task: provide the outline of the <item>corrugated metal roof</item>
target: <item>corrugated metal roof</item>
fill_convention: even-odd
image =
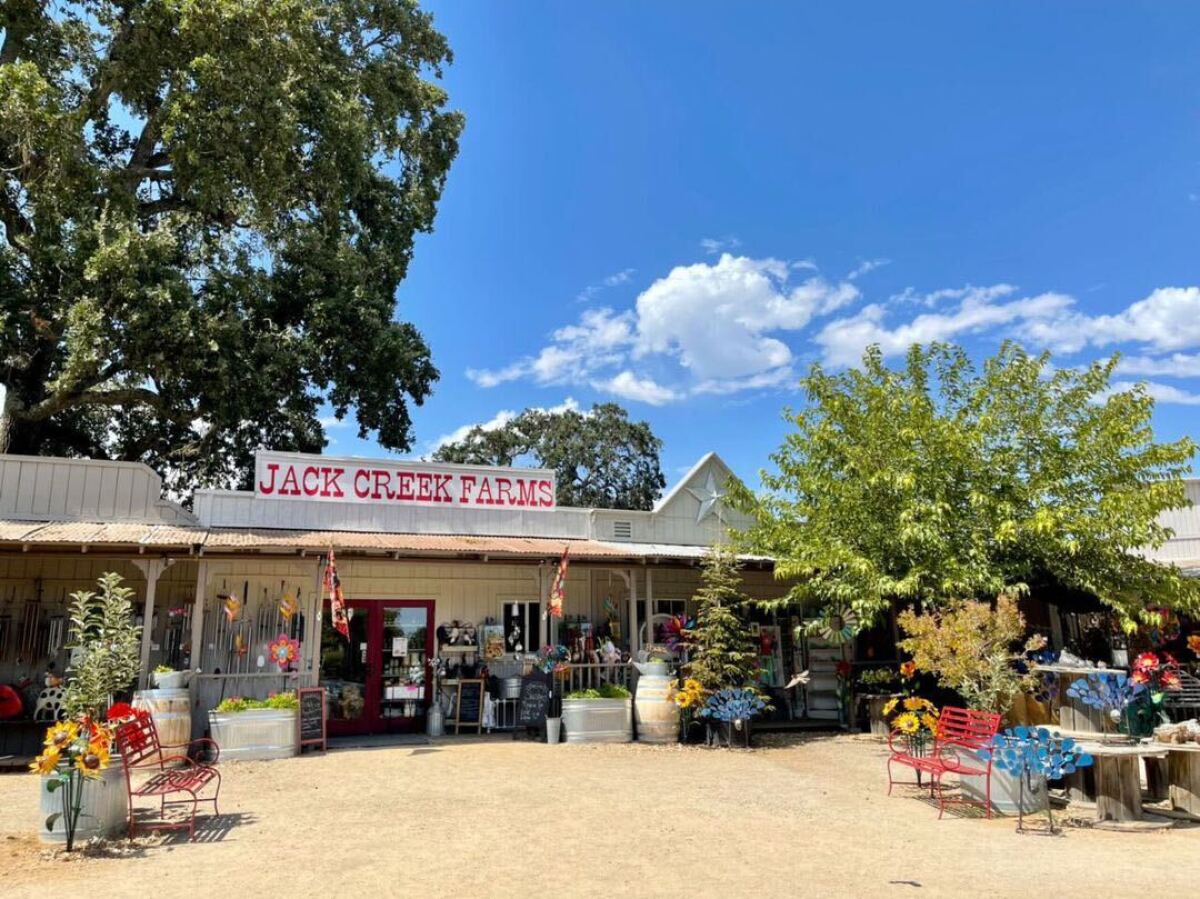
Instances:
[[[253,528],[197,528],[129,523],[63,522],[40,523],[0,521],[0,543],[47,546],[143,546],[188,548],[200,546],[204,552],[272,551],[325,550],[377,551],[435,556],[485,555],[522,558],[554,558],[568,545],[573,560],[650,559],[698,560],[706,553],[707,547],[656,543],[610,542],[587,539],[298,530]],[[746,560],[771,561],[764,557],[744,556]]]

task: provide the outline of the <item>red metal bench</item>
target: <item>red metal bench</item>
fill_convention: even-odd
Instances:
[[[891,754],[888,760],[889,796],[895,783],[912,784],[914,782],[894,781],[892,774],[892,764],[913,768],[919,777],[915,785],[922,786],[919,775],[923,772],[930,776],[930,797],[937,791],[940,819],[948,802],[969,803],[969,799],[946,800],[942,781],[944,774],[976,775],[985,777],[985,796],[987,818],[992,816],[990,793],[992,763],[990,759],[985,762],[976,757],[976,750],[988,747],[1000,728],[1001,716],[995,713],[955,707],[944,707],[941,712],[932,747],[928,754],[919,755],[896,745],[895,739],[899,732],[894,730],[889,734],[888,744]]]
[[[115,733],[116,745],[121,756],[129,799],[129,837],[133,839],[139,826],[145,830],[188,828],[190,839],[195,840],[195,820],[198,803],[212,802],[214,815],[219,813],[217,804],[221,776],[213,764],[195,762],[187,753],[195,747],[208,745],[214,764],[219,757],[219,748],[215,742],[203,738],[188,744],[161,745],[152,717],[148,713],[140,711],[135,717],[117,725]],[[160,820],[153,823],[137,824],[134,798],[157,797],[160,801]],[[186,820],[170,821],[165,819],[166,807],[191,803],[191,814]],[[200,794],[210,783],[216,785],[210,798],[200,798]],[[167,799],[177,795],[191,798]],[[181,763],[182,767],[170,767],[174,763]],[[181,754],[170,754],[175,750],[182,750]],[[150,771],[149,779],[141,776]]]

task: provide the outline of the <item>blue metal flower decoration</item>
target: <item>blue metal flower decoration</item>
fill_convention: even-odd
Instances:
[[[741,688],[726,688],[718,691],[709,696],[705,706],[700,712],[700,716],[714,719],[723,722],[731,722],[741,720],[748,720],[762,713],[766,707],[766,701],[754,691]]]
[[[1123,673],[1107,671],[1099,671],[1076,680],[1066,690],[1067,695],[1094,709],[1106,712],[1121,711],[1134,702],[1145,689],[1144,685],[1134,682]]]
[[[993,737],[990,746],[975,751],[981,760],[991,760],[994,767],[1010,774],[1019,779],[1022,798],[1026,784],[1034,794],[1044,781],[1058,779],[1093,764],[1093,758],[1071,738],[1059,736],[1042,727],[1032,728],[1019,725]],[[1023,828],[1023,797],[1019,805],[1018,832]],[[1048,800],[1046,809],[1052,831],[1055,830]]]

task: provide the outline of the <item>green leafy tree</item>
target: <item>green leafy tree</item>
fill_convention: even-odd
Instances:
[[[528,409],[498,428],[473,427],[461,440],[441,446],[432,456],[439,461],[472,464],[508,466],[523,460],[556,471],[558,504],[568,506],[639,510],[650,509],[666,485],[659,459],[662,443],[645,421],[630,422],[627,411],[615,403],[595,404],[591,411]]]
[[[130,600],[134,590],[123,586],[121,575],[109,572],[98,578],[99,592],[82,591],[72,594],[69,610],[68,647],[72,653],[63,700],[64,709],[71,718],[85,714],[101,721],[114,696],[130,688],[136,680],[140,669],[141,628],[135,624]]]
[[[259,447],[314,451],[325,445],[319,413],[326,402],[340,419],[353,409],[362,437],[374,430],[383,446],[407,450],[412,439],[408,403],[423,401],[437,375],[420,332],[395,318],[395,290],[407,271],[416,232],[429,231],[463,123],[436,82],[451,50],[414,0],[139,0],[10,0],[0,5],[0,310],[0,451],[141,460],[201,483],[230,483],[250,477],[250,455]]]
[[[1116,358],[1079,369],[1054,369],[1047,354],[1032,356],[1008,342],[977,371],[961,349],[945,345],[913,346],[901,370],[889,370],[876,346],[866,350],[861,367],[832,375],[815,366],[802,383],[810,402],[788,418],[796,427],[772,457],[778,472],[763,474],[765,491],[756,498],[734,484],[735,499],[755,517],[744,539],[750,549],[775,557],[777,575],[797,581],[784,601],[848,604],[869,620],[896,599],[939,606],[955,600],[984,599],[1034,585],[1058,585],[1088,591],[1131,620],[1149,605],[1197,608],[1197,587],[1176,568],[1147,561],[1140,550],[1161,545],[1171,533],[1156,519],[1163,511],[1187,505],[1182,477],[1195,448],[1190,440],[1156,444],[1150,426],[1154,402],[1141,387],[1114,392],[1109,385]]]
[[[758,653],[749,628],[743,616],[749,600],[743,591],[737,556],[727,547],[716,545],[710,549],[702,563],[701,586],[695,597],[698,608],[694,627],[684,634],[689,652],[688,677],[695,678],[708,693],[726,688],[755,686],[759,680],[760,666]]]

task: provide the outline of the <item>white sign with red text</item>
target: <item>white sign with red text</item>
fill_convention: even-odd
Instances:
[[[555,508],[556,487],[554,471],[538,469],[495,468],[365,459],[345,459],[291,453],[259,452],[256,456],[255,494],[258,498],[359,503],[365,504],[545,510]]]

